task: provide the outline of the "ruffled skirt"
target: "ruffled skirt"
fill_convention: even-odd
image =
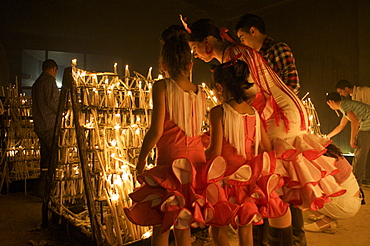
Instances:
[[[329,198],[341,195],[347,192],[335,180],[333,175],[340,171],[335,166],[335,158],[323,156],[326,151],[326,147],[332,141],[310,134],[303,134],[298,136],[285,139],[275,137],[272,141],[274,150],[276,151],[277,158],[276,169],[275,173],[279,174],[284,180],[284,185],[280,191],[280,194],[285,202],[293,204],[304,212],[309,209],[317,210],[323,207],[325,203],[331,202]]]
[[[222,178],[218,181],[214,179],[206,185],[202,195],[206,199],[206,203],[214,214],[210,220],[206,220],[206,224],[214,226],[225,226],[231,223],[234,228],[252,223],[255,224],[263,224],[263,218],[276,218],[285,214],[289,205],[283,202],[275,190],[283,185],[283,180],[279,175],[274,174],[275,166],[275,151],[263,153],[242,165],[234,172],[227,176]]]
[[[207,163],[208,171],[203,168],[199,171],[204,173],[207,180],[203,183],[196,180],[197,172],[190,161],[184,158],[174,160],[172,164],[168,166],[157,166],[141,174],[138,178],[143,184],[134,190],[134,192],[129,195],[133,202],[132,208],[125,208],[125,213],[127,217],[132,223],[144,226],[162,226],[163,233],[168,230],[173,226],[177,229],[186,229],[190,227],[204,227],[207,221],[217,220],[215,211],[218,211],[213,207],[221,207],[221,203],[211,205],[200,193],[204,191],[208,182],[213,182],[219,180],[222,176],[226,169],[226,164],[223,158],[219,157]],[[235,206],[229,206],[229,214],[225,213],[229,220],[239,207]],[[202,174],[198,173],[198,176]]]

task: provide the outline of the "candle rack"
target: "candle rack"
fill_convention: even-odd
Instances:
[[[52,211],[77,226],[98,245],[104,243],[110,245],[123,245],[140,240],[148,235],[149,228],[132,224],[125,216],[123,208],[132,206],[129,195],[137,184],[135,169],[140,147],[146,132],[150,126],[152,105],[151,97],[153,80],[150,73],[146,78],[136,72],[132,78],[126,68],[125,76],[121,77],[114,73],[91,73],[74,67],[65,68],[59,105],[59,109],[53,144],[55,152],[49,169],[46,194],[43,205],[43,225],[48,222],[48,212]],[[148,165],[153,163],[155,155],[154,149],[148,157]]]
[[[40,166],[39,162],[40,154],[40,149],[37,135],[35,133],[33,127],[33,121],[31,112],[32,102],[31,98],[19,93],[17,82],[16,85],[10,86],[4,91],[2,86],[2,90],[3,97],[1,121],[1,142],[0,171],[1,175],[0,190],[2,190],[4,182],[9,189],[10,182],[24,180],[25,188],[25,194],[27,191],[27,180],[39,178],[40,174]]]

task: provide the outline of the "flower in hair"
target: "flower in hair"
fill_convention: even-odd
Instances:
[[[182,15],[178,15],[180,16],[180,19],[184,27],[189,34],[191,33],[191,29],[189,28],[187,23],[186,22],[187,19],[185,17],[184,19]]]

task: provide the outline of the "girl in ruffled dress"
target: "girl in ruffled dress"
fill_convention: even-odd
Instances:
[[[204,199],[194,191],[196,170],[205,163],[205,155],[200,135],[205,112],[205,93],[188,79],[192,66],[190,48],[185,38],[187,32],[180,26],[171,26],[163,32],[161,36],[162,45],[160,63],[168,78],[154,82],[153,88],[153,108],[151,125],[143,141],[137,165],[138,179],[143,183],[130,196],[134,203],[133,207],[125,209],[126,215],[133,223],[144,226],[153,226],[152,245],[164,246],[168,244],[170,227],[174,226],[174,233],[177,244],[191,246],[190,226],[196,227],[205,224],[201,208],[204,204]],[[157,152],[156,167],[144,172],[147,155],[156,144]]]
[[[213,71],[213,78],[211,85],[217,97],[222,104],[213,108],[210,112],[210,144],[206,151],[206,159],[212,159],[219,155],[223,156],[227,164],[227,168],[223,178],[218,184],[210,184],[207,189],[220,190],[217,186],[221,187],[227,202],[240,206],[237,212],[229,221],[238,231],[240,245],[253,245],[252,224],[258,224],[263,223],[263,218],[269,218],[270,225],[277,228],[289,228],[291,221],[289,205],[283,202],[274,190],[283,184],[280,176],[275,174],[275,152],[271,150],[271,143],[261,123],[258,112],[245,101],[249,100],[243,91],[250,88],[253,84],[248,82],[249,71],[247,63],[241,61],[233,60],[216,67]],[[227,235],[228,225],[209,222],[211,226],[210,232],[215,245],[229,245]],[[215,211],[218,216],[224,216],[223,211]],[[285,242],[293,242],[291,238],[285,238]],[[286,246],[293,244],[285,243]]]

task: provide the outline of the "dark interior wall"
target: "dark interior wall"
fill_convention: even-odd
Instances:
[[[370,55],[370,27],[370,2],[365,0],[286,0],[262,7],[252,7],[250,2],[246,0],[246,13],[249,8],[253,9],[252,13],[259,15],[265,20],[268,34],[275,39],[283,41],[290,45],[295,56],[301,82],[301,91],[299,96],[303,97],[308,91],[310,97],[316,108],[321,122],[321,129],[323,133],[328,133],[337,125],[340,119],[325,103],[325,93],[333,91],[336,82],[340,79],[346,79],[357,85],[370,85],[370,63],[369,59]],[[159,50],[158,38],[160,31],[171,24],[179,24],[177,17],[174,13],[169,13],[171,22],[161,23],[154,35],[147,33],[142,43],[133,43],[131,48],[141,60],[133,62],[127,56],[122,41],[128,39],[134,42],[135,36],[129,35],[110,41],[104,38],[99,39],[99,42],[89,43],[89,39],[79,34],[76,38],[69,34],[65,37],[41,36],[18,33],[1,32],[0,40],[6,51],[9,67],[10,81],[14,81],[14,75],[21,76],[21,65],[22,49],[35,49],[87,53],[122,56],[123,64],[134,64],[133,68],[145,74],[149,66],[156,67]],[[207,66],[202,62],[196,59],[194,69],[194,83],[209,81],[210,72]],[[332,139],[346,152],[353,151],[349,146],[349,125],[345,131]],[[232,32],[238,18],[238,16],[225,20],[213,18],[218,24],[226,26]],[[151,50],[147,50],[149,46],[144,44],[149,40],[154,40]],[[227,16],[233,16],[231,6]],[[241,8],[233,13],[242,13]],[[118,26],[111,30],[120,30]],[[197,20],[193,18],[190,23]],[[63,26],[70,24],[64,22]]]

